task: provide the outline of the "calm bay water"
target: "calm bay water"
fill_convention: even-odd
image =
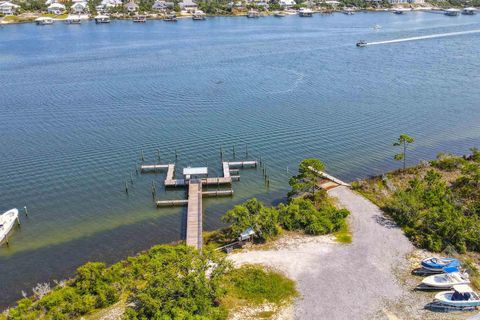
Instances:
[[[280,202],[288,189],[288,179],[302,158],[319,157],[327,164],[329,172],[346,180],[353,180],[394,168],[392,142],[403,131],[417,138],[409,163],[432,157],[439,151],[463,153],[480,142],[479,34],[359,48],[354,47],[357,40],[377,41],[447,32],[480,29],[480,16],[449,17],[431,13],[411,13],[401,16],[385,13],[360,13],[352,16],[344,15],[249,19],[243,18],[212,18],[202,22],[186,20],[173,24],[157,21],[137,25],[127,21],[115,21],[108,25],[95,24],[38,26],[31,24],[6,26],[0,30],[0,211],[28,205],[30,216],[21,218],[22,225],[11,237],[9,247],[0,247],[0,305],[9,304],[38,282],[69,277],[78,265],[90,260],[112,262],[158,243],[180,240],[183,235],[185,209],[155,209],[150,188],[153,179],[160,186],[163,175],[135,175],[142,149],[147,162],[156,162],[159,148],[162,162],[173,162],[178,151],[178,165],[208,165],[212,173],[221,173],[219,151],[223,147],[226,158],[233,158],[232,147],[236,146],[236,159],[245,158],[245,144],[249,149],[249,158],[265,158],[271,179],[270,188],[266,190],[260,170],[243,170],[241,181],[234,184],[235,196],[231,199],[209,199],[205,201],[205,229],[221,227],[219,216],[234,204],[256,195],[268,203]],[[184,193],[159,190],[160,199],[182,198]],[[133,183],[127,196],[123,190],[132,173]],[[372,29],[376,23],[383,27],[378,32]]]

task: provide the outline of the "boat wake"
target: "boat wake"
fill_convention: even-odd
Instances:
[[[470,34],[480,33],[480,29],[475,30],[465,31],[437,34],[422,36],[413,37],[397,39],[383,41],[369,42],[364,45],[368,46],[384,44],[397,43],[402,42],[413,41],[436,38],[447,37]]]

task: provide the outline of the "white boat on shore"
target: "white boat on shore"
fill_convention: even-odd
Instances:
[[[11,230],[15,224],[18,220],[18,211],[16,208],[8,211],[0,215],[0,243],[4,241]]]
[[[446,291],[438,293],[435,297],[434,302],[444,305],[459,308],[477,307],[480,306],[480,299],[476,292],[467,285],[456,285],[453,287],[453,291]]]
[[[394,8],[393,12],[396,14],[401,15],[407,13],[409,11],[411,11],[411,9],[403,8]]]
[[[253,9],[249,10],[247,14],[247,18],[258,18],[260,17],[260,13],[256,10]]]
[[[81,24],[82,20],[80,16],[70,15],[65,19],[65,23],[68,24]]]
[[[422,280],[422,284],[429,287],[443,289],[449,289],[456,285],[466,285],[470,284],[470,282],[468,274],[459,272],[458,273],[457,268],[452,268],[452,270],[445,270],[448,271],[452,271],[454,272],[449,272],[442,274],[438,274],[432,275],[427,277]]]

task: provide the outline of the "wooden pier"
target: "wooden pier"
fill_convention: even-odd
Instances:
[[[202,246],[202,183],[197,180],[193,180],[189,182],[188,201],[187,223],[186,232],[186,244],[194,247],[199,250]]]
[[[233,181],[240,180],[239,172],[241,168],[257,167],[257,161],[240,161],[232,162],[222,161],[223,177],[208,177],[206,167],[200,168],[185,168],[183,178],[179,179],[175,179],[175,164],[164,164],[142,165],[140,168],[142,173],[166,171],[166,176],[164,182],[165,187],[188,187],[188,200],[181,199],[179,200],[163,200],[155,202],[157,207],[176,206],[188,205],[187,214],[186,239],[187,245],[192,246],[198,249],[202,248],[202,196],[208,197],[233,196],[234,192],[232,188],[225,190],[202,191],[203,186],[218,186],[231,185]],[[190,174],[194,174],[194,178],[190,178]]]

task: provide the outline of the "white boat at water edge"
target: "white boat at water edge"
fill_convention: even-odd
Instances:
[[[106,23],[110,23],[110,17],[107,15],[98,15],[94,17],[95,22],[98,24]]]
[[[0,216],[0,243],[4,241],[11,230],[15,224],[18,220],[18,210],[15,208],[8,211],[1,215]]]
[[[462,14],[467,15],[475,15],[477,11],[478,10],[474,7],[467,7],[462,10]]]
[[[40,17],[34,20],[37,25],[50,25],[54,23],[54,20],[50,17]]]
[[[301,17],[312,17],[313,15],[313,11],[311,9],[307,8],[302,8],[298,11],[298,15]]]
[[[459,9],[453,8],[449,8],[444,11],[444,14],[448,16],[457,16],[459,15],[461,11]]]

